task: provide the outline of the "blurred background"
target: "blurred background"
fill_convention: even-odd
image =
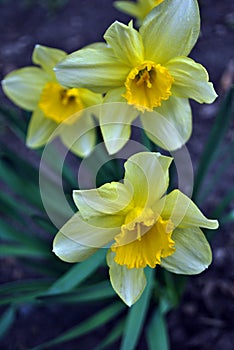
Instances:
[[[69,53],[93,42],[100,41],[107,28],[115,19],[126,23],[131,19],[115,10],[111,0],[53,0],[44,1],[34,0],[0,0],[0,79],[13,70],[26,66],[31,65],[31,54],[36,43],[61,49]],[[234,342],[233,322],[234,306],[234,246],[233,221],[226,220],[212,239],[213,263],[211,267],[199,276],[191,277],[185,291],[180,307],[170,312],[167,316],[169,338],[172,350],[178,349],[201,350],[232,350]],[[234,2],[230,0],[200,0],[201,20],[201,35],[190,56],[205,66],[215,87],[219,97],[212,105],[199,105],[192,102],[193,114],[193,134],[187,145],[196,172],[213,124],[225,96],[233,83],[234,71]],[[89,314],[89,305],[67,306],[47,303],[36,307],[24,303],[14,314],[14,320],[0,341],[0,349],[25,350],[57,336],[83,319]],[[203,182],[203,196],[197,199],[199,205],[206,215],[216,217],[214,209],[221,205],[220,213],[224,216],[234,211],[234,147],[234,118],[231,119],[219,148],[219,155],[209,168],[209,172]],[[36,170],[41,156],[37,153],[28,149],[10,126],[13,110],[16,115],[16,123],[26,124],[24,113],[10,103],[0,89],[0,104],[1,120],[0,131],[2,152],[6,145],[6,152],[18,155],[24,168],[23,160],[29,161]],[[7,254],[2,250],[0,256],[0,283],[3,285],[11,282],[41,277],[18,259],[20,254]],[[78,340],[71,340],[64,345],[54,345],[53,349],[94,349],[112,326],[105,326]],[[4,172],[0,172],[0,190],[11,197],[13,189],[5,184]],[[20,224],[35,230],[34,235],[40,234],[32,221],[28,224],[26,211]],[[2,212],[0,217],[4,222],[6,204],[2,201]],[[220,173],[216,177],[216,181],[210,180],[212,175],[218,168]],[[146,349],[143,339],[137,349]],[[206,196],[206,189],[211,185],[210,194]],[[119,349],[118,345],[111,345],[111,349]],[[99,309],[92,303],[92,310]],[[0,322],[0,328],[8,324]],[[15,178],[26,175],[18,173]],[[0,307],[0,311],[5,311],[5,306]],[[23,186],[27,186],[26,180]]]

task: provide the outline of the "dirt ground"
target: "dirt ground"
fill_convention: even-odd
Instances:
[[[69,0],[65,6],[54,11],[48,11],[48,2],[43,2],[44,6],[37,1],[26,1],[0,0],[0,80],[12,70],[31,64],[31,54],[35,43],[60,48],[68,52],[76,50],[89,43],[102,40],[102,35],[110,24],[116,19],[126,23],[129,18],[113,9],[112,0],[92,0],[86,1]],[[234,260],[233,256],[234,242],[232,227],[224,227],[218,233],[212,243],[214,257],[212,266],[205,272],[198,276],[190,278],[181,306],[178,310],[171,312],[168,316],[169,333],[171,345],[171,350],[234,350],[234,323],[233,319],[234,309]],[[192,104],[194,111],[194,120],[193,135],[187,146],[190,152],[195,167],[205,143],[220,102],[233,75],[234,45],[234,0],[200,0],[202,24],[201,35],[195,48],[190,56],[201,63],[207,68],[211,80],[220,96],[213,105],[202,105]],[[73,326],[84,316],[85,310],[67,309],[66,318],[61,307],[46,308],[42,307],[35,310],[25,308],[17,317],[17,321],[0,347],[6,350],[25,350],[48,339]],[[103,335],[98,331],[90,336],[82,338],[78,343],[72,342],[52,349],[92,349]],[[226,178],[215,191],[215,195],[221,197],[234,180],[233,169],[227,169]],[[13,281],[17,268],[9,263],[8,279]],[[234,139],[234,125],[227,138]],[[142,350],[146,347],[142,343],[138,350]],[[4,103],[4,97],[0,91],[0,97]],[[111,349],[119,349],[117,345]],[[5,276],[0,279],[4,281]]]

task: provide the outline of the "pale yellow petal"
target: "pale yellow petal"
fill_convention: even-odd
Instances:
[[[200,229],[196,227],[182,229],[182,228],[176,229],[173,233],[172,238],[175,242],[175,251],[173,255],[161,259],[161,266],[173,273],[180,274],[191,275],[200,273],[206,269],[210,264],[212,260],[212,253],[208,242],[205,237],[203,233]]]
[[[101,217],[96,217],[89,220],[83,220],[83,219],[78,211],[66,222],[60,230],[58,234],[66,237],[70,240],[87,249],[91,249],[92,250],[98,248],[103,248],[112,243],[115,236],[120,232],[120,228],[122,223],[122,218],[117,217],[108,215],[104,215]]]
[[[128,65],[132,67],[141,63],[144,59],[144,49],[141,36],[138,31],[134,29],[131,22],[127,25],[124,24],[117,21],[115,21],[108,29],[103,37],[113,50],[115,54],[123,63]]]
[[[81,115],[78,113],[76,118],[76,115],[71,116],[69,120],[65,122],[59,127],[58,132],[63,142],[69,150],[80,157],[85,157],[91,154],[95,146],[96,142],[96,125],[90,112],[88,107],[87,109],[81,112]]]
[[[212,103],[217,96],[212,83],[208,81],[209,79],[208,73],[202,65],[197,63],[191,59],[186,57],[178,57],[171,60],[165,65],[174,79],[172,87],[172,93],[177,96],[185,98],[191,98],[195,100],[200,103]]]
[[[135,205],[142,208],[146,206],[151,207],[154,203],[160,199],[162,195],[166,192],[168,186],[169,178],[168,171],[172,158],[160,155],[159,153],[147,152],[141,152],[136,154],[129,158],[125,164],[125,175],[124,180],[129,183],[133,186],[134,195],[134,199]]]
[[[10,73],[6,76],[2,82],[2,87],[5,94],[17,105],[24,109],[32,111],[36,108],[43,88],[50,78],[48,74],[41,69],[36,67],[26,67],[14,71]]]
[[[177,56],[188,55],[196,42],[200,31],[200,16],[197,1],[191,0],[187,0],[186,2],[179,0],[173,0],[171,1],[163,1],[160,5],[151,11],[149,15],[144,20],[142,25],[139,30],[142,37],[145,49],[145,59],[154,61],[162,64]]]
[[[175,190],[166,196],[166,199],[164,204],[164,208],[161,215],[165,219],[169,219],[173,222],[175,226],[178,226],[182,228],[195,226],[196,227],[201,227],[211,229],[218,229],[218,220],[211,220],[205,217],[193,201],[179,190]]]
[[[87,259],[97,251],[97,248],[90,247],[86,246],[84,246],[73,240],[69,238],[65,235],[62,234],[64,233],[59,232],[56,236],[53,243],[53,252],[62,260],[66,262],[72,263],[79,262],[83,261]]]
[[[48,47],[41,45],[36,45],[33,52],[32,59],[33,63],[40,65],[43,69],[45,71],[49,74],[51,75],[54,80],[56,79],[53,70],[56,64],[65,58],[67,54],[63,51],[58,49]]]
[[[107,256],[107,263],[110,269],[109,271],[110,275],[110,280],[113,288],[122,300],[129,306],[133,304],[139,299],[143,292],[146,286],[146,279],[143,268],[137,269],[128,269],[127,267],[118,265],[114,260],[114,253],[109,250]]]
[[[98,45],[79,50],[67,56],[66,59],[59,63],[55,68],[56,76],[61,85],[69,87],[81,87],[93,90],[95,92],[105,93],[110,89],[122,86],[129,71],[129,67],[118,60],[115,55],[112,49],[106,46],[102,48]]]
[[[132,194],[127,187],[121,183],[115,182],[107,183],[100,187],[96,189],[86,190],[79,190],[73,191],[73,197],[74,201],[80,212],[83,218],[87,219],[94,216],[111,215],[123,215],[127,209],[131,202],[132,198]]]
[[[141,121],[144,129],[146,133],[151,140],[162,148],[168,150],[175,150],[180,148],[186,143],[189,138],[191,134],[192,128],[192,115],[191,110],[188,99],[175,97],[176,96],[171,96],[168,100],[163,102],[161,106],[156,108],[153,112],[144,112],[141,116]]]
[[[43,146],[47,143],[57,127],[57,124],[53,121],[52,120],[45,117],[43,112],[38,108],[36,108],[30,120],[30,122],[28,128],[26,142],[27,146],[31,148],[37,148]]]
[[[137,117],[139,113],[135,108],[129,105],[125,102],[111,102],[109,103],[104,103],[100,111],[99,118],[100,126],[105,145],[109,154],[114,154],[121,150],[130,138],[131,132],[131,124]],[[122,96],[119,96],[120,101]],[[114,97],[114,91],[112,95]]]

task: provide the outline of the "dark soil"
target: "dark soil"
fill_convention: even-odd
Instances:
[[[66,6],[50,12],[48,8],[49,1],[42,3],[46,6],[39,5],[37,1],[25,1],[21,0],[16,1],[0,1],[0,78],[4,77],[10,71],[31,64],[31,53],[36,43],[63,49],[69,53],[89,43],[102,40],[102,36],[107,27],[116,19],[127,22],[129,18],[116,11],[113,7],[111,0],[68,1]],[[234,350],[233,318],[234,310],[234,260],[233,256],[234,240],[231,227],[221,227],[212,243],[213,253],[213,264],[207,271],[198,276],[190,277],[189,282],[180,308],[170,313],[167,318],[169,327],[169,333],[172,350]],[[192,104],[194,111],[194,123],[192,139],[187,144],[195,168],[207,138],[216,113],[221,100],[233,78],[234,42],[234,0],[200,0],[202,23],[201,35],[196,46],[190,56],[201,63],[208,69],[210,76],[220,96],[213,105],[202,105]],[[22,307],[17,316],[17,320],[5,339],[0,344],[0,349],[11,350],[24,350],[48,340],[73,326],[86,317],[87,311],[84,306],[80,309],[53,305],[49,308],[44,306],[36,308],[28,306]],[[29,272],[24,270],[15,259],[3,259],[0,269],[0,282],[17,280],[26,277]],[[77,341],[53,348],[57,350],[64,349],[68,350],[77,349],[93,349],[108,331],[110,327],[102,327],[100,330]],[[214,194],[209,203],[209,207],[220,199],[234,182],[233,168],[227,170],[225,180],[214,190]],[[234,139],[234,129],[232,125],[227,137],[227,141]],[[145,348],[145,344],[141,343],[139,350]],[[117,345],[111,349],[118,349]],[[1,93],[2,100],[6,101]]]

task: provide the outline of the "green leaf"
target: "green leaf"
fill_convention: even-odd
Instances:
[[[212,213],[212,216],[216,217],[220,219],[222,219],[222,215],[223,216],[225,211],[229,205],[234,199],[234,188],[233,188],[228,191],[228,193],[222,199],[216,207]]]
[[[154,312],[152,319],[151,319],[148,328],[147,326],[146,337],[149,350],[156,350],[154,349],[163,350],[169,350],[169,343],[167,329],[166,323],[163,312],[162,311],[160,307]]]
[[[47,295],[43,295],[43,296],[39,298],[45,302],[51,302],[74,303],[91,302],[95,302],[99,300],[105,300],[105,302],[107,298],[111,298],[115,296],[115,292],[114,292],[113,288],[111,288],[109,281],[105,281],[97,283],[87,286],[82,287],[80,286],[76,291],[76,289],[71,293]]]
[[[121,345],[120,350],[131,350],[135,349],[139,339],[144,323],[148,309],[153,285],[153,274],[154,270],[149,268],[148,267],[145,271],[147,279],[147,285],[141,297],[130,309],[127,316],[124,333]]]
[[[216,158],[219,150],[219,147],[229,127],[231,119],[233,118],[233,105],[234,85],[226,95],[222,103],[214,124],[212,128],[206,145],[203,153],[201,157],[197,172],[195,179],[193,197],[196,203],[198,201],[202,184],[207,174],[209,168]]]
[[[209,176],[209,182],[207,182],[205,187],[201,192],[199,195],[199,202],[204,203],[207,198],[208,198],[210,193],[212,193],[214,189],[220,182],[221,181],[223,181],[223,174],[230,168],[233,163],[234,159],[234,151],[233,153],[234,146],[234,142],[231,142],[226,145],[222,146],[222,150],[220,150],[220,154],[217,159],[215,163],[215,166],[212,173],[212,176]]]
[[[46,281],[40,280],[41,281],[36,281],[12,282],[4,284],[0,287],[0,305],[6,305],[10,303],[14,304],[14,305],[27,302],[36,302],[37,304],[37,297],[44,293],[50,284],[50,283]]]
[[[225,224],[229,223],[230,222],[234,221],[234,210],[231,211],[231,212],[226,215],[222,218],[222,223]]]
[[[25,136],[27,128],[27,123],[26,119],[29,119],[27,118],[22,118],[22,116],[18,109],[14,108],[10,108],[7,105],[7,109],[1,102],[0,107],[0,114],[1,122],[9,123],[10,128],[13,130],[20,139],[25,140]],[[28,114],[25,111],[24,115]]]
[[[0,339],[2,339],[5,335],[12,325],[15,319],[16,313],[15,308],[13,307],[9,307],[3,314],[0,319]]]
[[[11,226],[11,224],[5,221],[6,222],[1,222],[0,234],[0,238],[4,239],[17,242],[22,246],[32,248],[32,250],[41,251],[44,256],[44,254],[48,255],[51,254],[50,246],[49,242],[48,242],[43,239],[36,236],[32,236],[34,235],[29,233],[24,232],[20,229],[18,229],[18,230]]]
[[[9,282],[1,285],[0,286],[0,291],[1,297],[2,299],[2,295],[7,294],[19,293],[23,293],[37,290],[40,288],[48,288],[51,283],[52,282],[41,280],[42,279],[38,280],[20,281]]]
[[[15,199],[13,198],[8,194],[1,191],[0,196],[0,204],[2,213],[6,214],[4,215],[9,215],[12,219],[12,216],[15,220],[22,221],[22,214],[26,212],[27,210],[23,205],[19,206]]]
[[[87,260],[83,262],[79,263],[74,266],[51,286],[45,295],[49,295],[65,293],[72,290],[74,288],[79,284],[85,280],[88,276],[95,272],[98,267],[104,262],[104,250],[103,252],[101,248],[97,253],[92,256]]]
[[[106,323],[112,319],[117,317],[117,316],[124,308],[124,304],[116,302],[97,313],[93,316],[87,319],[83,322],[67,331],[58,337],[50,341],[35,347],[30,350],[39,350],[43,349],[48,348],[54,345],[63,343],[72,339],[77,338],[90,332]]]
[[[101,350],[106,349],[106,348],[111,346],[113,343],[119,339],[123,331],[124,327],[124,323],[122,319],[116,324],[116,325],[108,334],[104,339],[95,349],[96,350]]]
[[[39,289],[36,291],[29,292],[25,294],[21,295],[16,295],[12,294],[11,296],[7,296],[2,299],[0,299],[0,305],[6,305],[11,303],[14,305],[29,303],[34,303],[38,304],[39,302],[37,299],[37,297],[44,293],[44,287],[43,289]]]
[[[0,258],[6,256],[22,257],[41,258],[48,257],[51,253],[45,250],[37,248],[35,245],[35,247],[31,246],[30,248],[26,246],[21,246],[6,244],[1,244],[0,249]]]

